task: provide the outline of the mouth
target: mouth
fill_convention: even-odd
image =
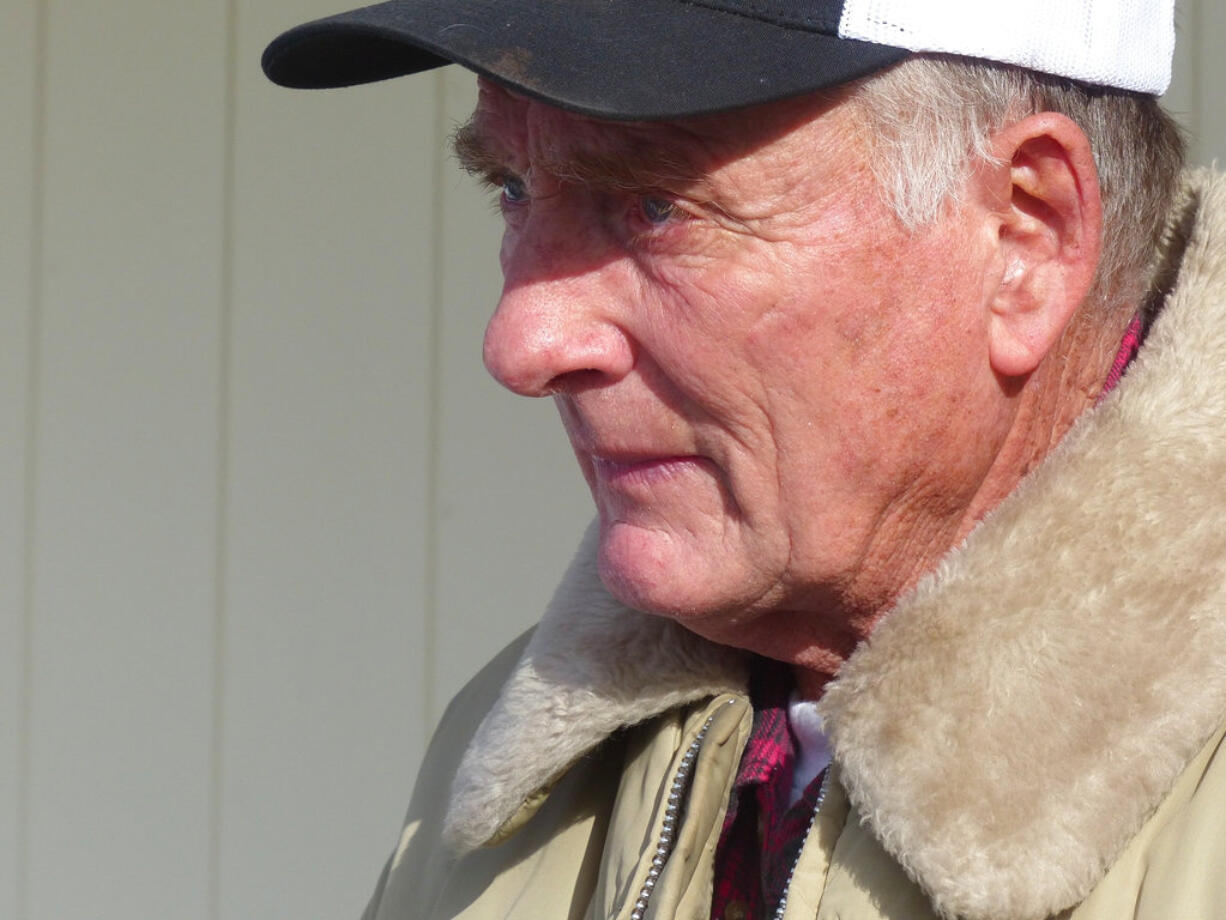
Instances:
[[[623,485],[648,484],[663,482],[710,467],[711,463],[707,458],[697,455],[602,454],[593,452],[591,456],[593,469],[598,479],[607,485]]]

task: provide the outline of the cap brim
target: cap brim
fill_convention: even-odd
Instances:
[[[880,69],[905,57],[908,52],[888,46],[849,40],[675,0],[393,0],[302,25],[281,35],[268,46],[262,59],[265,72],[275,83],[296,88],[329,88],[383,80],[455,62],[519,92],[575,112],[608,119],[659,120],[719,112],[795,96],[844,83]]]

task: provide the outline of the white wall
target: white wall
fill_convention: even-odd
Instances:
[[[477,664],[535,619],[588,515],[588,500],[548,404],[517,400],[486,380],[479,363],[480,331],[496,294],[497,223],[487,202],[446,160],[443,137],[471,106],[471,79],[456,70],[346,92],[294,93],[266,84],[257,67],[263,45],[283,28],[336,9],[336,0],[120,0],[99,6],[60,0],[2,0],[0,122],[10,127],[0,148],[0,585],[0,917],[21,920],[355,918],[396,834],[419,752],[442,705]],[[1207,0],[1185,4],[1179,77],[1170,102],[1199,133],[1193,152],[1201,162],[1226,149],[1226,119],[1217,100],[1226,12]]]

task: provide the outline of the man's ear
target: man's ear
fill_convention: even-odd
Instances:
[[[991,146],[999,165],[988,169],[996,192],[999,254],[1003,268],[998,284],[990,296],[989,357],[993,370],[1005,377],[1020,377],[1034,371],[1054,346],[1093,284],[1099,260],[1102,222],[1098,177],[1088,138],[1072,120],[1056,113],[1042,113],[1022,119],[994,135]]]

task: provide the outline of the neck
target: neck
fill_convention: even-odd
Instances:
[[[1079,417],[1098,400],[1120,347],[1121,341],[1135,311],[1119,308],[1095,312],[1082,308],[1073,318],[1050,355],[1026,380],[1013,383],[1006,382],[1003,387],[1016,386],[1017,409],[1014,422],[981,488],[968,508],[958,532],[958,543],[1035,468],[1061,441]]]
[[[1019,381],[1002,381],[1002,391],[1015,401],[1014,419],[991,466],[957,525],[936,544],[923,565],[891,596],[848,614],[849,605],[835,604],[843,612],[828,618],[810,613],[790,615],[791,623],[774,622],[770,627],[775,636],[766,654],[792,665],[800,695],[807,699],[819,699],[846,659],[896,603],[951,550],[1037,466],[1065,436],[1079,417],[1098,400],[1133,313],[1124,308],[1088,316],[1079,311],[1050,355],[1034,373]]]

